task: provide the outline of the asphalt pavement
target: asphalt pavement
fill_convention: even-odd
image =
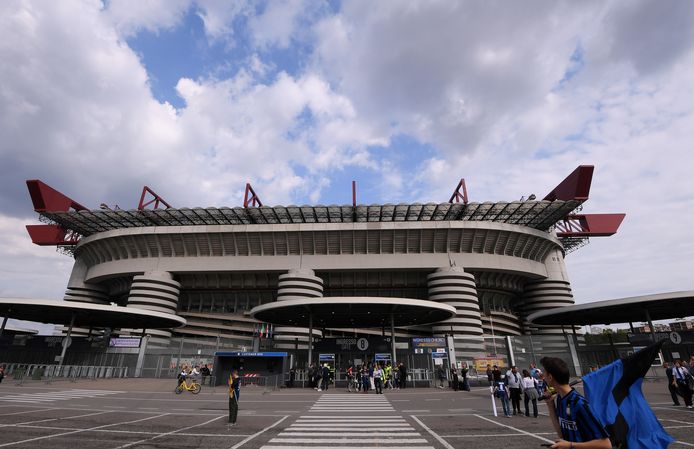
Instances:
[[[93,448],[100,449],[123,448],[234,448],[292,449],[325,447],[334,449],[383,447],[411,449],[494,448],[539,448],[555,438],[543,403],[538,418],[519,416],[508,417],[494,416],[491,397],[487,388],[475,388],[470,392],[425,388],[385,391],[384,395],[354,393],[332,388],[325,392],[296,388],[269,392],[261,387],[247,386],[241,390],[239,421],[233,428],[227,425],[227,393],[225,388],[205,386],[200,394],[174,394],[175,380],[147,379],[126,379],[51,383],[31,382],[18,385],[7,379],[0,385],[0,448]],[[679,441],[670,447],[694,447],[694,411],[672,406],[665,382],[646,382],[644,391],[654,411],[667,431]]]

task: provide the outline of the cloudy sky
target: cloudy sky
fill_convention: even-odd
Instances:
[[[357,180],[359,203],[447,201],[461,176],[466,179],[471,201],[515,200],[533,193],[542,197],[580,164],[596,165],[592,191],[584,212],[624,212],[628,215],[617,236],[596,239],[566,258],[577,303],[658,292],[694,289],[694,212],[694,138],[694,3],[688,0],[609,2],[575,1],[316,1],[113,0],[13,1],[0,2],[0,236],[0,297],[62,298],[71,267],[71,258],[31,244],[23,225],[37,222],[23,181],[39,178],[91,208],[103,203],[134,209],[143,185],[149,185],[176,207],[241,205],[245,181],[250,181],[265,204],[342,204],[351,202],[351,179]]]

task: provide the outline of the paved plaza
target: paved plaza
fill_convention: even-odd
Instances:
[[[0,448],[246,448],[285,449],[326,447],[355,449],[376,447],[419,448],[537,448],[554,438],[544,404],[538,418],[515,416],[511,418],[493,416],[488,389],[474,388],[470,393],[427,388],[386,391],[384,395],[353,393],[334,389],[324,392],[302,389],[285,389],[266,393],[262,388],[249,386],[242,389],[240,414],[237,427],[227,427],[227,404],[225,387],[205,387],[199,395],[173,393],[175,380],[129,379],[93,381],[14,384],[6,379],[0,386]],[[681,407],[672,407],[664,381],[643,384],[646,396],[667,431],[679,441],[670,447],[694,447],[694,412]]]

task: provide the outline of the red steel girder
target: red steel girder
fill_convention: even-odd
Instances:
[[[451,203],[458,203],[462,201],[464,204],[468,204],[468,197],[465,180],[463,177],[460,181],[454,191],[448,202]],[[461,191],[462,188],[462,193]]]
[[[26,182],[32,201],[35,211],[39,213],[48,212],[66,212],[72,209],[76,211],[88,209],[70,198],[39,180],[27,180]]]
[[[43,224],[41,225],[26,225],[26,228],[34,244],[41,246],[74,245],[75,245],[79,242],[80,236],[58,225],[50,224]]]
[[[578,200],[583,202],[588,200],[594,170],[594,166],[590,165],[582,165],[578,167],[569,175],[543,199],[547,201],[561,200],[565,201]]]
[[[253,207],[263,206],[262,202],[251,186],[250,183],[246,183],[243,207],[248,209],[249,204]]]
[[[160,196],[153,191],[152,189],[145,185],[143,188],[140,200],[138,206],[138,210],[144,210],[148,205],[154,204],[154,209],[158,209],[161,203],[167,208],[171,208],[173,207]],[[147,193],[151,194],[153,198],[145,203],[145,198]]]
[[[601,237],[614,235],[618,230],[625,217],[625,213],[619,213],[615,214],[591,214],[569,215],[562,220],[556,223],[556,227],[557,237],[563,238],[566,237]]]

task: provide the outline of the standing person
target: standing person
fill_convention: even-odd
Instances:
[[[493,372],[490,364],[487,364],[486,375],[487,375],[487,379],[489,383],[490,387],[494,385],[494,381]]]
[[[532,376],[528,370],[523,370],[523,377],[521,381],[524,396],[524,400],[525,416],[529,418],[529,401],[532,401],[533,413],[534,418],[538,418],[537,400],[539,396],[537,388],[537,380]]]
[[[228,422],[230,426],[235,426],[236,424],[238,414],[240,393],[240,378],[237,370],[233,370],[229,378],[229,413]]]
[[[542,371],[538,368],[534,362],[530,363],[530,368],[529,372],[531,376],[536,380],[536,388],[538,393],[538,397],[543,394],[542,375]]]
[[[353,368],[351,365],[347,368],[346,373],[347,380],[348,386],[348,392],[352,393],[352,389],[354,380]]]
[[[470,388],[468,380],[468,371],[469,371],[468,367],[466,363],[464,363],[461,368],[462,386],[461,384],[460,388],[465,391],[470,391]]]
[[[569,384],[570,373],[567,364],[559,358],[545,357],[540,361],[545,371],[544,375],[549,387],[553,388],[559,394],[555,396],[545,396],[550,418],[559,439],[550,447],[557,449],[611,449],[612,445],[606,431],[592,413],[587,400],[573,389]]]
[[[208,381],[208,383],[211,387],[211,373],[209,368],[207,364],[206,364],[201,368],[202,384],[203,385],[205,385],[206,378]]]
[[[452,382],[452,386],[454,391],[459,391],[459,386],[460,388],[458,373],[456,368],[452,368],[451,373]]]
[[[501,371],[497,365],[494,365],[493,368],[492,372],[492,376],[493,384],[496,385],[500,382],[501,382],[501,378],[502,374]]]
[[[439,381],[439,387],[437,388],[443,389],[444,387],[445,372],[442,365],[439,365],[437,369],[437,377]]]
[[[293,367],[292,367],[289,372],[289,375],[288,388],[293,388],[296,374],[295,368]]]
[[[521,392],[521,377],[516,366],[513,366],[506,374],[506,383],[509,388],[510,395],[513,411],[513,415],[521,414],[520,402]]]
[[[401,362],[399,366],[400,378],[400,388],[404,389],[406,388],[407,376],[407,368],[404,363]]]
[[[376,394],[383,394],[382,385],[382,380],[383,372],[380,365],[378,364],[374,367],[373,374]]]
[[[679,393],[683,397],[686,408],[692,409],[692,391],[689,386],[689,380],[691,377],[688,370],[684,365],[680,359],[674,361],[674,366],[672,370],[673,377],[673,381],[672,385],[676,387]]]
[[[663,363],[663,368],[665,369],[665,373],[667,377],[668,385],[668,389],[671,395],[673,401],[673,405],[677,406],[681,405],[679,401],[677,388],[674,379],[673,373],[673,369],[670,367],[668,362]]]
[[[509,407],[509,400],[508,389],[506,385],[502,382],[498,382],[494,388],[494,395],[500,399],[502,406],[504,414],[507,418],[511,418]]]
[[[330,380],[330,371],[329,367],[327,363],[326,362],[323,366],[322,371],[322,384],[323,390],[327,391],[329,386]],[[319,391],[321,391],[320,388]]]
[[[0,383],[2,383],[2,381],[4,378],[4,374],[5,368],[4,366],[0,366]]]
[[[361,373],[362,385],[363,393],[367,394],[370,386],[369,375],[369,371],[366,365],[362,365]]]
[[[309,384],[309,388],[315,388],[314,380],[315,378],[315,366],[312,362],[309,366],[307,373]]]

